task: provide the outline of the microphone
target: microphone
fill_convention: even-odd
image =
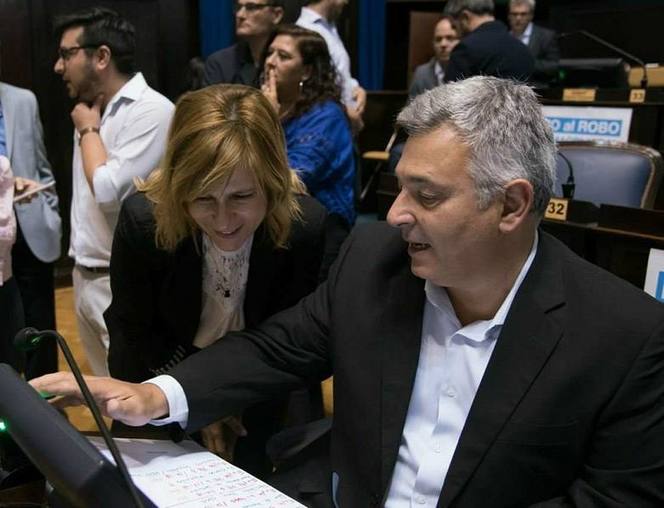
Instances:
[[[98,407],[65,340],[58,332],[51,330],[40,331],[29,327],[19,331],[14,340],[14,346],[23,351],[28,351],[36,348],[43,339],[54,338],[62,351],[66,361],[75,377],[76,381],[109,450],[137,508],[144,508],[135,485],[130,476],[125,463],[102,417]]]
[[[643,72],[640,84],[640,88],[646,88],[648,84],[647,68],[644,61],[630,53],[618,47],[596,35],[586,30],[578,30],[576,31],[560,33],[557,37],[560,39],[572,36],[578,34],[583,36],[618,54],[635,63],[641,67]]]
[[[561,183],[562,187],[563,197],[567,199],[573,199],[575,190],[575,180],[574,176],[573,167],[569,159],[559,150],[558,154],[565,162],[568,168],[568,177],[565,183]]]

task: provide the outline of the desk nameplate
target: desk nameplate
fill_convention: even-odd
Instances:
[[[631,103],[644,103],[646,99],[646,90],[644,89],[632,89],[630,90],[629,101]]]
[[[563,95],[562,100],[565,102],[594,102],[596,97],[596,89],[582,88],[567,88],[563,90]]]
[[[551,198],[547,206],[545,213],[545,218],[548,219],[562,221],[566,221],[568,212],[568,200],[563,198]]]

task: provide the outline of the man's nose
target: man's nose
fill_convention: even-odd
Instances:
[[[402,188],[389,210],[386,219],[389,224],[394,227],[400,227],[409,225],[414,222],[414,218],[406,205],[406,199],[405,192]]]

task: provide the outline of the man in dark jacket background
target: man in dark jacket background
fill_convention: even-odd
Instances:
[[[526,81],[534,71],[534,59],[526,46],[510,34],[506,26],[501,22],[494,19],[494,0],[448,0],[443,13],[451,16],[455,23],[457,32],[462,39],[452,52],[449,65],[445,77],[445,82],[451,82],[477,75],[487,75]]]

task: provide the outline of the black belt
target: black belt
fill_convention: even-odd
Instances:
[[[109,274],[110,272],[110,268],[108,267],[90,267],[78,264],[76,266],[81,269],[88,272],[98,274]]]

